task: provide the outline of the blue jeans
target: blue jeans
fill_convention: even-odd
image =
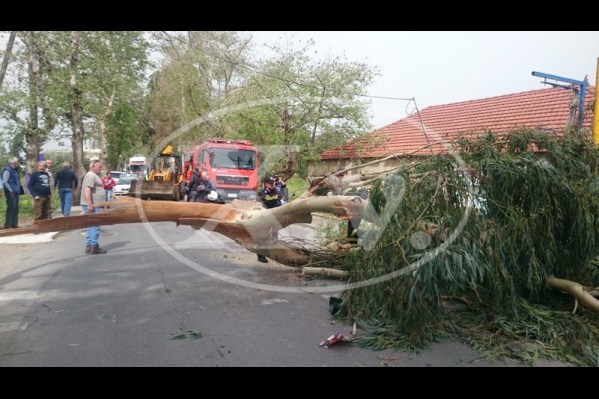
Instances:
[[[5,228],[16,228],[18,225],[19,203],[19,197],[18,193],[12,193],[7,190],[5,190],[6,203],[7,205],[6,209]]]
[[[113,191],[111,190],[105,190],[105,197],[106,201],[110,201],[112,198]]]
[[[93,226],[88,228],[86,232],[86,246],[97,247],[99,246],[99,238],[101,229],[99,225]],[[82,205],[82,209],[84,213],[87,213],[88,207],[87,205]],[[99,209],[95,208],[93,213],[98,213],[102,211]]]
[[[71,209],[72,203],[72,189],[68,188],[61,188],[59,191],[59,195],[61,203],[61,211],[64,216],[70,216]]]

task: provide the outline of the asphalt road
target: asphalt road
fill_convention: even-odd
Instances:
[[[102,227],[101,246],[109,251],[103,255],[84,255],[83,229],[59,234],[50,242],[23,244],[0,244],[0,366],[326,366],[515,366],[516,362],[490,363],[459,342],[436,344],[432,349],[418,354],[368,350],[351,344],[342,344],[323,349],[318,344],[336,331],[351,337],[351,327],[334,322],[328,312],[328,297],[335,294],[303,291],[338,284],[336,280],[315,279],[307,280],[272,261],[265,265],[256,261],[256,256],[219,234],[194,230],[186,226],[177,227],[172,223],[154,223],[149,225],[117,225]]]

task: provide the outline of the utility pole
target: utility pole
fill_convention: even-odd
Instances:
[[[545,73],[533,71],[531,74],[546,79],[541,83],[550,85],[554,87],[560,87],[574,91],[577,102],[577,124],[579,129],[582,128],[584,116],[584,109],[586,90],[588,83],[586,76],[584,81],[581,81]],[[556,83],[547,82],[547,79],[569,83],[572,85],[564,85]],[[573,125],[574,121],[572,120],[571,124]]]

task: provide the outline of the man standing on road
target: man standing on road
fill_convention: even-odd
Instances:
[[[55,186],[54,177],[51,170],[53,165],[53,161],[51,159],[48,159],[45,161],[46,165],[46,172],[47,172],[50,179],[50,184],[51,190],[53,190]]]
[[[72,202],[73,190],[77,188],[78,184],[78,178],[72,170],[69,162],[62,163],[63,169],[57,173],[54,187],[58,186],[59,195],[61,203],[61,211],[64,217],[70,216]]]
[[[281,206],[282,205],[281,198],[281,193],[277,190],[275,186],[275,182],[276,182],[274,177],[266,177],[263,181],[263,188],[258,194],[259,199],[263,204],[265,208],[269,209]],[[259,262],[267,263],[268,259],[263,255],[258,254],[257,258]],[[272,233],[275,240],[278,236],[277,232]]]
[[[89,214],[101,212],[101,208],[94,205],[105,201],[105,192],[102,181],[99,176],[102,169],[102,161],[95,160],[90,163],[90,169],[83,178],[82,187],[81,203],[84,214]],[[85,253],[90,254],[105,254],[107,251],[99,246],[100,226],[96,225],[87,229],[86,236],[86,242]]]
[[[49,219],[50,213],[51,193],[50,178],[46,170],[46,165],[45,161],[38,161],[37,166],[37,171],[31,174],[28,185],[27,187],[33,198],[34,210],[34,223],[40,220]]]
[[[50,158],[45,161],[46,165],[46,172],[48,173],[50,184],[50,188],[51,192],[50,195],[54,194],[55,180],[52,171],[53,162]],[[49,209],[48,218],[52,218],[52,215],[53,211],[51,207]]]
[[[4,169],[2,175],[2,184],[4,193],[6,197],[7,208],[6,209],[5,228],[18,228],[19,200],[19,196],[23,191],[21,184],[19,173],[20,164],[17,157],[13,157],[9,159],[8,164]]]

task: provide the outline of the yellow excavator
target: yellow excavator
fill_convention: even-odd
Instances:
[[[128,195],[143,199],[170,200],[177,201],[182,198],[182,183],[183,177],[181,165],[181,157],[175,154],[173,147],[170,143],[160,152],[154,160],[151,170],[146,179],[134,181],[133,180]]]

